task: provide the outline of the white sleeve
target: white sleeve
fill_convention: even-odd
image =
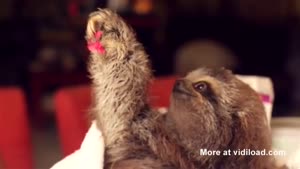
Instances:
[[[51,169],[81,169],[85,168],[94,169],[102,169],[103,167],[104,153],[104,143],[103,138],[101,133],[97,128],[95,122],[93,122],[84,139],[79,150],[76,151],[70,155],[66,157],[54,165]]]

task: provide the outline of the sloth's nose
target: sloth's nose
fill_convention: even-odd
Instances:
[[[182,80],[176,80],[175,84],[174,85],[173,90],[184,90],[184,81]]]
[[[186,85],[184,80],[177,80],[174,85],[173,89],[173,93],[179,96],[179,95],[182,96],[191,96],[195,97],[189,90]]]

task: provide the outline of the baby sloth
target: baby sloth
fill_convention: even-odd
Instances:
[[[275,169],[272,156],[247,156],[221,155],[209,156],[200,154],[200,149],[215,150],[241,150],[245,149],[256,150],[271,150],[271,138],[264,108],[257,94],[247,85],[236,78],[230,71],[223,69],[215,69],[201,68],[190,73],[185,77],[177,80],[174,86],[171,98],[171,103],[168,114],[161,114],[151,110],[148,105],[147,96],[148,85],[151,81],[152,74],[148,57],[142,45],[138,42],[132,29],[116,14],[108,10],[99,10],[90,15],[87,27],[86,35],[91,53],[89,69],[93,83],[94,103],[91,111],[95,117],[99,129],[103,134],[105,145],[105,152],[104,169],[111,169]]]

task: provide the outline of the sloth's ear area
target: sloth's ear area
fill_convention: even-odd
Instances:
[[[234,76],[232,71],[223,67],[218,69],[213,69],[211,72],[211,76],[212,76],[219,80],[226,82],[234,78],[231,78]]]

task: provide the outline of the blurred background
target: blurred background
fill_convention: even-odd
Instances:
[[[136,30],[138,38],[144,45],[152,62],[155,75],[161,77],[184,74],[189,71],[200,66],[223,66],[231,69],[236,73],[246,75],[257,75],[270,77],[274,83],[275,97],[273,116],[300,116],[300,44],[300,1],[296,0],[159,0],[21,0],[0,0],[0,35],[1,39],[0,76],[0,84],[3,88],[12,87],[20,89],[25,101],[26,113],[24,118],[28,119],[33,142],[34,166],[38,168],[48,168],[63,156],[60,149],[60,139],[57,133],[57,121],[55,105],[55,95],[60,89],[72,86],[89,84],[89,80],[86,65],[88,54],[84,37],[88,14],[100,7],[108,7],[118,12]],[[17,106],[14,101],[6,104],[12,107]]]

